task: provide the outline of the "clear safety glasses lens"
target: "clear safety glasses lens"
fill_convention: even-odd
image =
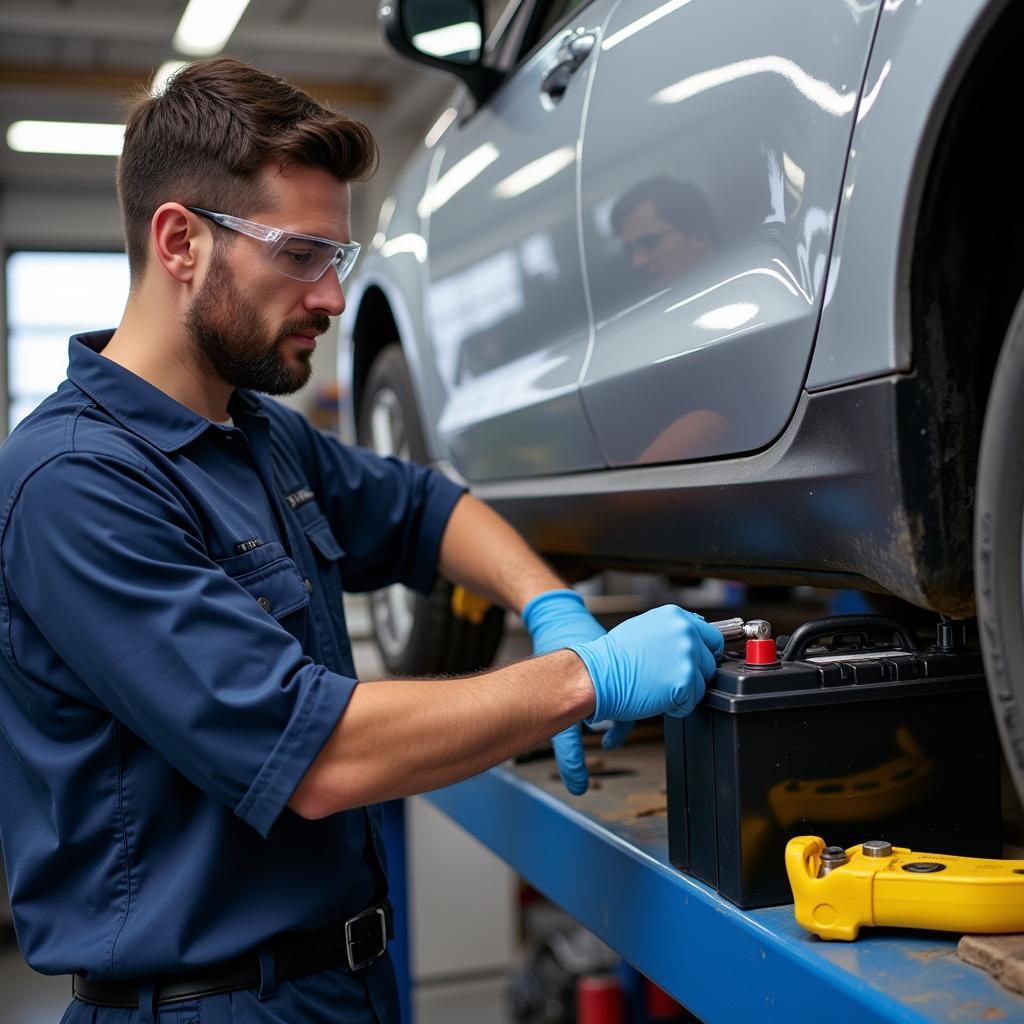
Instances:
[[[280,229],[194,206],[187,206],[190,211],[204,217],[225,228],[264,242],[263,256],[278,272],[290,278],[305,282],[318,281],[332,264],[340,281],[344,281],[353,268],[360,251],[360,243],[344,243],[307,235],[285,232]]]
[[[267,256],[272,266],[280,273],[296,280],[307,282],[317,281],[332,264],[340,280],[344,281],[353,268],[360,250],[359,243],[342,244],[299,234],[289,234],[268,247]]]

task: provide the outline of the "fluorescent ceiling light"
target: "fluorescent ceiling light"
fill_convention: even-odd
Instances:
[[[428,148],[432,148],[439,140],[447,129],[455,119],[457,115],[457,111],[455,107],[447,107],[440,115],[434,124],[427,133],[424,139],[424,145]]]
[[[748,323],[758,315],[760,308],[757,304],[748,302],[739,302],[722,306],[711,310],[696,318],[695,326],[708,330],[734,330]]]
[[[851,112],[857,100],[856,91],[840,92],[826,82],[815,78],[793,61],[776,54],[749,59],[699,72],[662,89],[651,98],[651,102],[658,104],[672,104],[684,101],[707,90],[760,74],[778,75],[789,82],[794,88],[825,112],[839,117]]]
[[[795,191],[802,194],[805,185],[806,175],[804,171],[787,153],[783,152],[783,170],[786,178]]]
[[[690,0],[670,0],[649,13],[628,24],[622,29],[605,39],[601,49],[608,50],[636,34],[666,16],[673,13],[692,1]]]
[[[249,0],[189,0],[173,38],[173,47],[180,52],[195,56],[208,56],[218,53],[223,49],[249,4]]]
[[[426,263],[428,251],[426,241],[421,235],[414,233],[407,233],[384,242],[380,251],[382,258],[389,258],[395,255],[403,253],[412,254],[419,263]]]
[[[116,124],[40,121],[16,121],[7,130],[7,144],[13,150],[22,152],[118,156],[122,151],[125,129],[124,125]]]
[[[567,145],[559,148],[525,165],[498,183],[493,190],[496,195],[503,198],[514,198],[544,182],[575,162],[575,147]]]
[[[464,22],[429,31],[418,33],[412,37],[412,44],[421,52],[437,57],[447,57],[455,54],[470,53],[479,50],[481,39],[479,26],[473,22]]]
[[[860,122],[869,112],[879,94],[881,87],[891,70],[892,64],[892,60],[887,60],[883,66],[875,83],[866,93],[861,102],[857,115],[857,121]]]
[[[150,94],[156,96],[163,92],[168,82],[169,78],[188,65],[189,62],[181,60],[170,60],[164,62],[157,70],[154,74],[150,87]]]
[[[490,142],[486,142],[455,164],[426,192],[417,205],[417,212],[420,217],[427,217],[447,203],[454,195],[468,185],[500,156],[499,150]]]

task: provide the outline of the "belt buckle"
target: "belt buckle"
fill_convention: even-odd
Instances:
[[[385,911],[382,907],[368,909],[345,922],[345,932],[346,954],[349,968],[354,971],[364,968],[383,954],[387,945],[387,931]]]

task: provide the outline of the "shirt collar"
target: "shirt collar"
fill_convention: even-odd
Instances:
[[[71,381],[126,428],[166,453],[177,451],[216,425],[189,409],[162,391],[125,368],[100,354],[113,335],[113,329],[73,335],[70,340],[68,377]],[[253,393],[239,389],[232,395],[228,410],[237,424],[240,415],[261,415],[262,401]]]

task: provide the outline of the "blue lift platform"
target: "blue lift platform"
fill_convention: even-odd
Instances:
[[[602,756],[605,773],[587,795],[572,798],[554,776],[551,759],[500,767],[427,796],[439,808],[511,866],[525,880],[566,911],[707,1024],[847,1024],[995,1021],[1024,1022],[1024,999],[1000,987],[988,974],[957,959],[957,935],[866,928],[855,943],[824,942],[798,928],[790,906],[744,911],[669,864],[662,747],[657,743],[627,745]]]

